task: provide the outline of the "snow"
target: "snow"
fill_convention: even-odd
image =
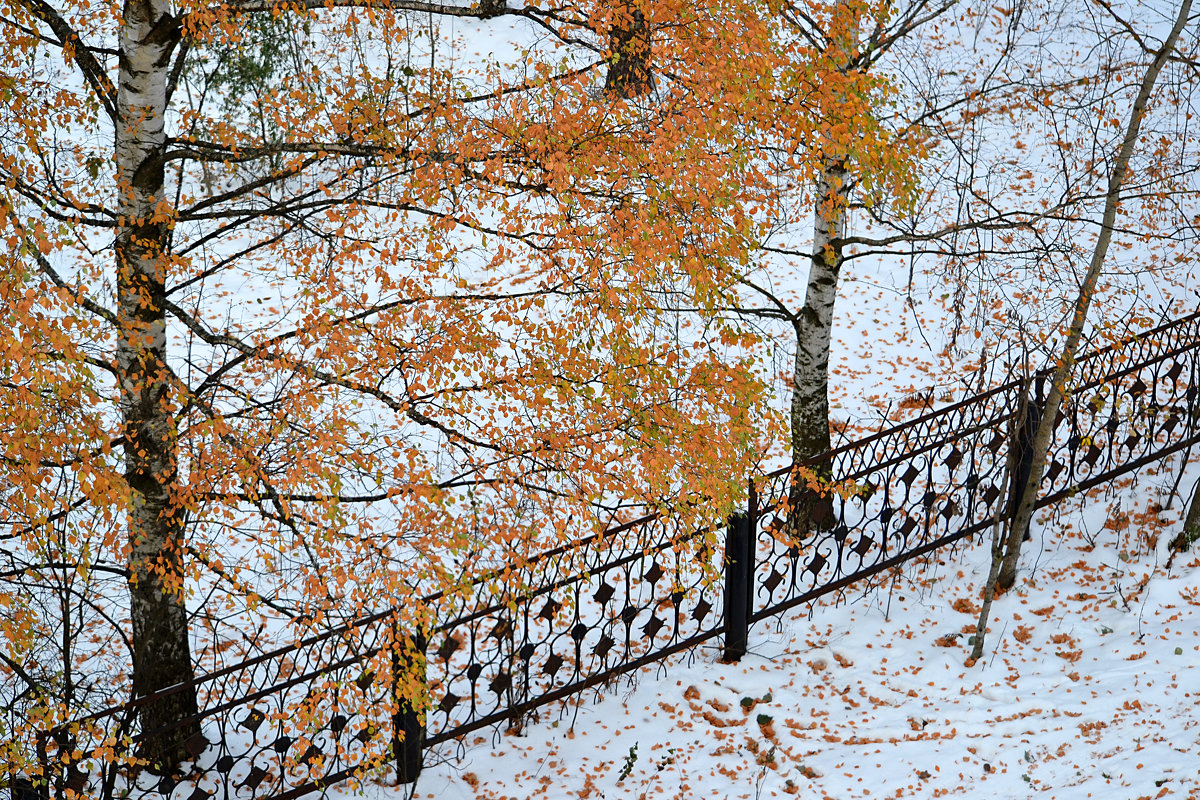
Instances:
[[[1183,797],[1200,794],[1196,700],[1200,689],[1200,562],[1191,556],[1166,569],[1164,545],[1177,522],[1179,500],[1163,520],[1127,523],[1130,509],[1145,517],[1163,496],[1142,484],[1048,520],[1027,556],[1024,582],[994,606],[986,657],[974,667],[964,666],[986,564],[986,547],[977,547],[924,571],[911,566],[870,592],[852,586],[840,605],[830,600],[751,629],[751,651],[739,664],[724,664],[716,647],[697,650],[619,682],[595,704],[589,691],[568,707],[549,706],[518,735],[485,733],[431,756],[414,796],[452,800],[476,797],[892,797]],[[907,285],[909,265],[865,260],[844,277],[831,364],[834,416],[852,436],[904,413],[961,398],[978,389],[946,353],[944,311],[934,299],[934,284]],[[552,40],[522,38],[507,20],[471,23],[449,20],[439,40],[463,72],[475,60],[517,71],[524,44],[554,49]],[[284,306],[290,288],[248,259],[227,275],[195,290]],[[1176,288],[1149,283],[1144,275],[1121,276],[1139,284],[1129,301],[1157,305],[1165,294],[1187,294],[1190,269]],[[263,317],[227,318],[225,328],[264,326]],[[786,373],[790,342],[781,338],[774,368]],[[368,785],[367,794],[400,798],[409,790]],[[1166,469],[1150,488],[1173,481]],[[961,363],[980,362],[978,352],[966,352]],[[231,252],[240,242],[231,235],[223,247]],[[465,269],[485,269],[467,258]]]
[[[786,797],[1017,798],[1190,797],[1200,793],[1200,713],[1200,559],[1194,553],[1165,568],[1165,534],[1151,547],[1140,530],[1099,529],[1113,505],[1093,501],[1043,526],[1025,560],[1038,566],[993,607],[984,660],[965,667],[987,560],[986,546],[969,549],[963,559],[925,570],[911,568],[877,589],[753,627],[750,653],[737,664],[724,664],[717,648],[694,652],[612,688],[595,704],[588,696],[571,707],[546,710],[521,733],[469,737],[455,758],[427,765],[412,797],[456,800],[469,798]],[[407,796],[406,789],[369,786],[368,796]]]
[[[986,533],[973,546],[918,562],[751,628],[749,653],[737,664],[722,663],[719,641],[640,671],[609,686],[542,709],[519,733],[487,730],[426,754],[426,767],[415,789],[374,783],[334,786],[333,795],[450,800],[521,798],[884,798],[1137,798],[1200,797],[1200,553],[1177,556],[1168,570],[1167,544],[1177,531],[1200,464],[1188,466],[1172,499],[1182,460],[1176,455],[1039,514],[1017,587],[993,604],[983,660],[966,666],[988,563]],[[852,423],[866,425],[890,404],[892,418],[912,411],[898,405],[909,392],[927,389],[938,405],[974,392],[944,353],[943,313],[922,281],[902,312],[889,282],[908,279],[880,263],[856,265],[843,287],[833,358],[835,402]]]

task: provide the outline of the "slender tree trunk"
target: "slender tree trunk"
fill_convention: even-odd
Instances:
[[[178,40],[178,27],[166,0],[128,0],[123,9],[115,143],[120,221],[115,242],[118,311],[121,322],[117,347],[126,477],[131,493],[128,521],[134,696],[141,696],[193,679],[182,579],[183,521],[172,494],[177,482],[177,438],[167,364],[165,298],[169,215],[161,157],[165,146],[164,117],[171,53]],[[170,770],[186,757],[184,743],[200,729],[194,724],[149,737],[138,753],[158,769]],[[197,712],[196,694],[191,688],[141,707],[141,730],[153,731]]]
[[[610,33],[610,47],[611,53],[605,88],[609,95],[625,99],[639,96],[654,90],[654,80],[651,67],[650,27],[637,0],[625,0],[620,3],[616,19]]]
[[[1169,544],[1172,560],[1175,553],[1186,552],[1195,541],[1200,540],[1200,481],[1197,482],[1193,489],[1186,516],[1181,529]]]
[[[992,548],[992,556],[983,594],[982,603],[972,643],[972,649],[968,663],[972,665],[982,658],[990,612],[994,600],[997,581],[1003,559],[1002,521],[998,519],[993,527]]]
[[[828,394],[828,364],[839,273],[844,259],[841,235],[846,204],[847,172],[844,162],[835,161],[827,164],[818,178],[814,225],[813,253],[804,306],[795,323],[797,342],[793,374],[793,392],[790,410],[791,439],[793,462],[800,462],[830,450],[831,446]],[[794,536],[801,537],[814,530],[828,530],[833,524],[833,506],[831,497],[811,488],[806,476],[796,476],[791,487],[791,528]],[[818,481],[832,478],[831,463],[819,463],[812,467]]]
[[[999,574],[1003,563],[1005,539],[1003,535],[1004,515],[998,514],[992,529],[990,565],[983,592],[982,601],[971,651],[967,664],[972,666],[982,658],[990,612],[995,596]],[[1017,426],[1012,432],[1003,481],[1009,483],[1022,472],[1022,455],[1029,450],[1017,446],[1018,441],[1026,434],[1025,414],[1031,399],[1026,391],[1021,415],[1018,419]]]
[[[1033,445],[1034,458],[1028,481],[1007,537],[1004,560],[997,584],[1002,591],[1014,586],[1022,540],[1030,524],[1056,423],[1074,367],[1090,305],[1110,244],[1120,198],[1120,194],[1148,103],[1159,75],[1173,50],[1190,14],[1191,0],[1183,0],[1172,30],[1143,76],[1109,180],[1100,232],[1086,273],[1075,301],[1073,317],[1051,384]]]

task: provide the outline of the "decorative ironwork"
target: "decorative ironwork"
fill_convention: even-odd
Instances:
[[[388,660],[382,657],[391,646],[391,614],[369,618],[203,677],[194,683],[203,706],[201,734],[186,743],[193,760],[181,775],[159,775],[136,765],[138,745],[142,741],[169,734],[174,726],[129,734],[136,710],[147,698],[79,720],[49,737],[42,745],[50,775],[55,776],[48,788],[59,798],[73,793],[90,798],[153,797],[200,800],[210,797],[298,797],[376,766],[388,756],[392,742],[394,698]]]
[[[521,724],[522,718],[538,707],[610,681],[620,675],[717,636],[724,626],[719,611],[720,587],[714,582],[719,564],[707,530],[682,534],[665,518],[649,517],[611,532],[585,551],[585,569],[564,553],[531,562],[517,584],[532,587],[518,596],[504,596],[488,604],[468,608],[456,603],[449,621],[440,624],[432,639],[428,667],[434,705],[427,720],[429,742],[432,746],[496,723]]]
[[[799,541],[792,541],[787,522],[787,490],[793,478],[793,467],[778,471],[755,482],[760,499],[753,513],[757,526],[756,590],[752,619],[758,621],[937,548],[948,545],[990,526],[1003,511],[1006,498],[1010,433],[1022,408],[1019,384],[1014,383],[845,446],[809,463],[832,458],[832,471],[842,492],[833,494],[834,521]]]
[[[479,580],[465,597],[438,594],[424,599],[444,622],[433,627],[423,651],[431,703],[424,719],[425,746],[436,746],[493,724],[518,724],[534,709],[580,692],[717,636],[723,629],[719,599],[719,556],[706,531],[679,532],[668,518],[648,517],[573,545],[542,554],[527,563]],[[166,733],[167,729],[127,735],[140,701],[80,720],[71,741],[49,738],[44,747],[50,793],[63,798],[73,792],[101,800],[118,797],[202,800],[208,796],[295,798],[342,780],[376,771],[398,757],[413,727],[393,693],[392,671],[400,672],[395,645],[404,635],[394,630],[396,614],[388,611],[199,679],[195,684],[201,695],[203,739],[192,742],[194,759],[180,777],[162,778],[128,765],[141,740]]]
[[[161,777],[128,765],[140,742],[168,731],[135,731],[136,709],[146,698],[59,727],[39,742],[46,796],[164,800],[204,800],[208,797],[293,799],[395,762],[398,775],[411,779],[419,765],[419,747],[440,747],[472,731],[501,724],[521,725],[535,710],[727,633],[727,656],[737,657],[748,625],[936,549],[950,547],[1006,518],[1012,506],[1013,472],[1020,473],[1048,376],[1044,371],[833,450],[806,463],[830,465],[841,491],[833,496],[834,520],[797,542],[789,538],[786,514],[793,467],[752,480],[748,513],[737,517],[728,563],[716,530],[679,531],[668,517],[646,517],[483,576],[460,594],[436,594],[421,600],[434,622],[429,632],[401,630],[395,608],[197,679],[202,737],[189,742],[194,759],[183,776]],[[1199,313],[1079,359],[1076,385],[1059,418],[1037,504],[1043,507],[1200,441]],[[430,695],[424,722],[395,686],[416,658]]]
[[[758,541],[752,621],[759,621],[944,546],[951,546],[1007,518],[1012,509],[1009,485],[1024,483],[1010,474],[1019,473],[1045,396],[1052,370],[1044,369],[1028,380],[1017,380],[754,481],[759,499],[752,510]],[[1200,364],[1200,314],[1193,314],[1079,358],[1071,392],[1060,411],[1038,497],[1039,509],[1200,442]],[[834,523],[796,542],[787,535],[787,494],[796,469],[831,461],[836,482],[845,492],[833,496]]]
[[[1200,437],[1200,405],[1196,404],[1200,379],[1196,342],[1200,335],[1200,320],[1194,316],[1162,329],[1158,336],[1143,335],[1127,345],[1098,352],[1081,363],[1081,376],[1060,413],[1039,492],[1039,507],[1106,482],[1196,443]]]

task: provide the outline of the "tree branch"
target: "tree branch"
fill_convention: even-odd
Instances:
[[[65,51],[70,49],[74,61],[82,73],[86,81],[90,84],[114,125],[118,124],[119,116],[116,107],[116,90],[106,72],[96,59],[93,52],[63,17],[44,0],[21,0],[27,9],[36,17],[49,27],[58,38],[58,45]]]

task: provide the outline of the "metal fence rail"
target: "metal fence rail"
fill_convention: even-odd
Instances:
[[[194,800],[217,797],[289,800],[393,763],[397,777],[412,780],[420,769],[422,748],[442,746],[472,731],[503,724],[520,725],[536,710],[723,635],[728,656],[744,653],[749,625],[978,533],[1006,519],[1013,504],[1050,371],[1043,371],[854,442],[798,466],[829,465],[842,492],[832,497],[833,520],[797,542],[789,536],[786,507],[793,467],[753,479],[746,513],[736,515],[722,541],[717,528],[681,532],[669,518],[650,516],[544,553],[474,582],[465,594],[435,594],[419,601],[433,616],[428,630],[406,630],[394,608],[195,680],[203,710],[187,775],[163,778],[126,766],[139,742],[167,731],[136,731],[136,709],[161,693],[58,727],[40,741],[41,796]],[[1040,508],[1200,442],[1200,312],[1079,359],[1076,385],[1059,417],[1039,495]],[[427,699],[402,688],[414,671],[422,676]]]
[[[857,488],[856,494],[834,497],[836,524],[797,542],[789,539],[785,523],[787,490],[793,468],[781,469],[756,482],[758,501],[752,501],[749,514],[756,533],[753,622],[762,620],[942,547],[950,546],[1005,519],[1015,505],[1013,495],[1028,475],[1028,444],[1037,425],[1052,370],[1044,369],[1028,379],[1011,381],[990,391],[832,451],[800,466],[831,460],[834,477]],[[1043,508],[1200,442],[1200,374],[1200,315],[1194,314],[1146,332],[1128,342],[1092,352],[1078,359],[1077,381],[1058,416],[1036,507]]]
[[[559,558],[535,565],[541,579],[528,591],[454,617],[437,627],[428,655],[428,676],[436,701],[427,718],[430,745],[437,744],[487,726],[507,721],[518,723],[528,712],[710,639],[721,631],[719,591],[712,578],[719,576],[719,560],[704,530],[682,533],[673,529],[668,519],[654,517],[627,527],[601,543],[608,551],[595,566],[576,574],[558,575]]]

